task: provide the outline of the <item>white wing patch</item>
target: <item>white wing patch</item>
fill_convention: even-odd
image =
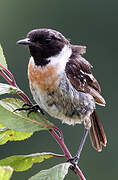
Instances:
[[[79,71],[84,75],[90,76],[88,77],[93,81],[94,80],[94,76],[91,74],[84,72],[81,70]]]

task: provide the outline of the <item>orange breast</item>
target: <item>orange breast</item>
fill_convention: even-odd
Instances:
[[[28,66],[28,76],[31,86],[35,83],[35,84],[39,86],[39,87],[42,91],[46,91],[51,92],[57,88],[59,84],[60,80],[60,78],[57,72],[58,64],[56,66],[52,66],[48,65],[42,67],[38,67],[35,65],[33,60],[31,59]]]

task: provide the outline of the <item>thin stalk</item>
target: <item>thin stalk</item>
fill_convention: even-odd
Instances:
[[[12,85],[12,81],[8,76],[3,70],[0,70],[0,73],[3,78],[6,79],[7,82]]]
[[[72,158],[72,157],[69,151],[64,142],[63,138],[60,138],[57,134],[54,129],[50,129],[49,131],[50,133],[57,142],[63,151],[65,155],[66,158],[68,159]]]
[[[15,79],[11,72],[2,65],[0,63],[0,66],[5,70],[1,70],[0,68],[0,73],[3,78],[11,85],[17,88],[19,88],[17,84],[16,83]],[[19,93],[18,95],[28,104],[32,104],[30,100],[27,95],[23,92],[24,93]]]

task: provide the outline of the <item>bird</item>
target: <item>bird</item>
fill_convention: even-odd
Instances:
[[[76,45],[71,44],[70,40],[69,40],[59,32],[55,30],[46,28],[45,28],[31,30],[27,35],[26,38],[21,40],[17,41],[17,44],[27,45],[29,47],[30,57],[28,68],[28,76],[31,92],[35,101],[40,108],[45,110],[48,114],[55,118],[62,120],[62,123],[65,123],[69,125],[84,124],[84,134],[78,151],[76,155],[73,159],[73,163],[77,164],[84,144],[87,136],[89,134],[93,148],[99,152],[102,151],[102,146],[106,146],[107,140],[102,124],[97,115],[96,110],[96,103],[104,107],[106,103],[104,99],[101,94],[101,90],[100,86],[98,82],[93,75],[92,70],[92,66],[83,56],[86,52],[86,46]]]

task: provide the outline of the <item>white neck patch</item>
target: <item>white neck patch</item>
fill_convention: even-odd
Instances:
[[[49,65],[53,66],[57,66],[55,65],[59,64],[59,69],[58,70],[59,74],[63,72],[65,69],[66,64],[69,60],[70,55],[71,57],[72,52],[71,48],[69,46],[65,45],[59,54],[53,57],[53,56],[48,58],[47,60],[50,60]]]

